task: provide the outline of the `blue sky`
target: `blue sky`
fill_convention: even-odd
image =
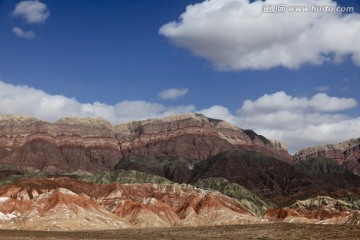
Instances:
[[[93,0],[89,1],[51,0],[27,1],[1,0],[0,8],[0,114],[28,115],[49,121],[55,121],[64,116],[73,115],[84,117],[104,117],[114,124],[123,122],[194,111],[213,117],[226,120],[245,129],[250,128],[269,138],[284,140],[292,153],[302,147],[316,144],[333,143],[360,136],[359,102],[360,82],[360,28],[359,1],[305,0],[272,0],[272,4],[276,3],[290,5],[320,5],[355,7],[353,12],[343,14],[332,12],[300,13],[261,13],[261,6],[270,2],[249,2],[245,0],[174,1],[168,0]]]

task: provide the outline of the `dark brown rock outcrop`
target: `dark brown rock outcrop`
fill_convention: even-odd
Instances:
[[[192,177],[191,182],[211,177],[221,177],[226,179],[231,182],[236,183],[248,189],[266,201],[276,203],[279,207],[288,206],[297,200],[315,197],[319,195],[328,196],[339,198],[344,197],[348,194],[356,196],[360,194],[360,177],[352,173],[344,174],[329,174],[325,177],[319,177],[318,175],[312,174],[299,168],[293,164],[286,163],[273,158],[249,151],[240,151],[236,150],[234,151],[221,153],[205,161],[201,162],[195,166],[193,178]],[[329,178],[333,178],[333,181],[328,181]]]
[[[156,119],[126,123],[114,126],[102,119],[72,118],[64,118],[54,123],[50,123],[28,117],[10,116],[0,116],[0,164],[7,164],[27,170],[41,170],[53,173],[71,172],[81,170],[92,172],[107,171],[112,169],[121,158],[131,155],[166,156],[175,156],[195,160],[202,160],[224,151],[235,149],[246,149],[260,152],[287,162],[293,161],[282,143],[273,142],[251,131],[245,131],[226,122],[209,118],[193,113],[180,115],[172,116],[161,119]]]

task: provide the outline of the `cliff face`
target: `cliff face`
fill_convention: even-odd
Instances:
[[[95,172],[110,169],[117,163],[120,155],[118,143],[114,137],[111,124],[101,119],[84,119],[68,118],[62,119],[53,124],[32,118],[24,117],[2,116],[0,119],[0,163],[3,164],[15,165],[27,170],[37,170],[39,169],[50,172],[56,172],[61,171],[70,172],[78,169]]]
[[[321,157],[325,157],[333,159],[337,162],[342,166],[360,175],[360,138],[356,139],[352,139],[338,144],[329,144],[325,145],[306,148],[300,151],[293,156],[294,161],[297,162],[317,158]]]
[[[270,141],[252,131],[244,131],[226,122],[208,118],[202,115],[192,113],[172,116],[166,118],[132,122],[114,126],[105,120],[101,119],[73,118],[63,118],[53,124],[28,117],[8,116],[0,116],[0,164],[16,165],[28,170],[34,170],[39,169],[54,173],[69,172],[80,170],[95,172],[111,170],[121,158],[131,155],[166,156],[175,156],[195,160],[201,160],[225,151],[235,149],[243,149],[254,150],[290,163],[291,158],[283,144]]]
[[[122,155],[176,156],[196,160],[202,160],[215,155],[221,152],[238,148],[255,150],[278,158],[284,161],[292,161],[286,149],[283,145],[279,145],[278,142],[274,143],[250,130],[243,130],[224,121],[208,118],[202,115],[193,113],[171,116],[162,119],[158,119],[122,124],[114,127],[115,137],[119,143]]]

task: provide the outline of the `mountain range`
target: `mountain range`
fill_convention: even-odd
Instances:
[[[282,222],[346,224],[360,225],[360,138],[337,144],[305,148],[291,157],[284,142],[268,139],[250,130],[243,130],[222,120],[212,119],[199,114],[190,113],[160,118],[114,125],[102,119],[67,117],[51,123],[29,117],[4,115],[0,117],[0,229],[60,230],[111,229],[133,227],[159,227],[215,225]]]

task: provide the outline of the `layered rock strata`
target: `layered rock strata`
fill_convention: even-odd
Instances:
[[[79,230],[112,229],[132,227],[157,227],[219,225],[250,223],[259,223],[263,222],[246,208],[238,201],[216,192],[203,190],[186,185],[128,184],[115,183],[106,185],[99,185],[66,178],[48,179],[22,179],[12,184],[0,188],[0,229],[54,230]]]
[[[360,138],[353,139],[337,144],[329,144],[317,146],[306,148],[300,151],[293,156],[295,162],[307,160],[316,158],[321,157],[325,157],[330,158],[335,160],[342,166],[360,175]]]
[[[277,222],[326,224],[343,224],[360,225],[360,214],[357,200],[353,203],[324,196],[294,202],[290,207],[271,209],[267,209],[263,218],[259,218],[239,201],[214,191],[200,189],[183,184],[125,184],[115,183],[104,185],[90,183],[63,177],[57,178],[31,179],[21,179],[0,188],[0,229],[35,230],[100,230],[126,228],[166,227],[183,226],[206,226],[244,224],[257,224]]]
[[[126,123],[113,126],[105,120],[101,119],[79,118],[64,118],[54,123],[45,122],[31,117],[11,116],[0,116],[0,165],[5,166],[17,166],[22,169],[29,170],[42,170],[47,172],[56,173],[70,172],[80,170],[91,172],[107,171],[112,169],[121,158],[131,155],[166,156],[175,156],[195,160],[201,160],[225,151],[235,149],[247,149],[261,152],[287,162],[293,161],[284,146],[279,142],[273,142],[249,130],[245,131],[226,122],[209,118],[194,113],[166,117],[162,119],[156,119]]]
[[[264,218],[265,218],[271,221],[277,221],[291,223],[323,224],[345,224],[360,225],[360,212],[357,207],[347,202],[341,200],[337,200],[326,196],[317,196],[319,197],[298,201],[297,201],[288,208],[270,209],[266,211]]]

